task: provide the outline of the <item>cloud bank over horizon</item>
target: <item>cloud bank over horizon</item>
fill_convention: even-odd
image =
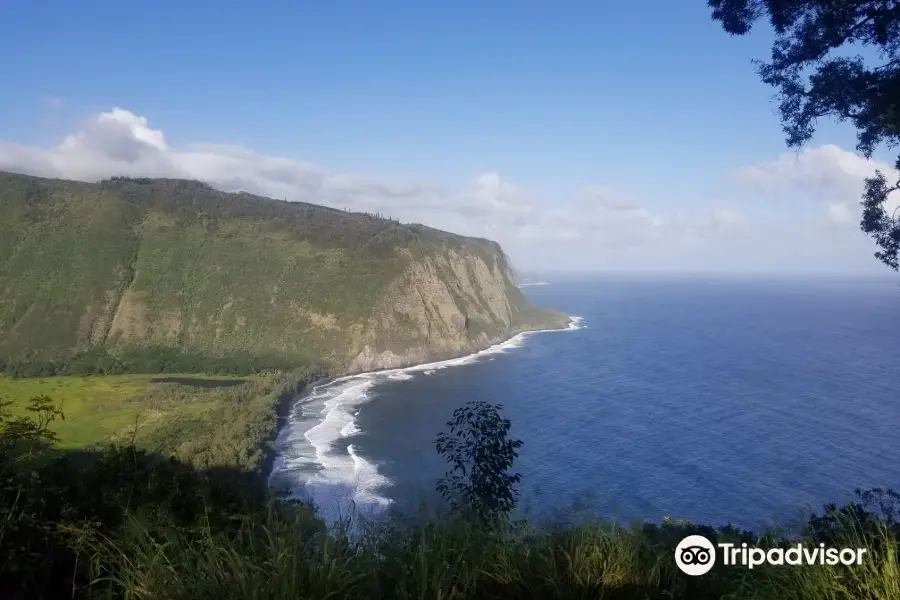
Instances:
[[[833,145],[825,145],[712,176],[726,182],[729,192],[709,199],[700,210],[679,210],[676,199],[655,198],[653,203],[601,185],[587,186],[573,198],[539,198],[490,170],[476,175],[463,189],[448,189],[423,181],[399,181],[357,173],[337,173],[315,164],[288,157],[267,155],[238,145],[201,143],[172,147],[161,130],[154,129],[147,119],[120,107],[88,117],[75,131],[53,147],[36,147],[0,140],[0,170],[90,182],[117,175],[198,179],[225,191],[240,191],[351,210],[383,213],[407,222],[416,222],[469,235],[487,236],[501,243],[521,269],[546,270],[814,270],[874,270],[873,249],[858,229],[860,197],[863,179],[877,168],[896,178],[890,165],[868,160]]]

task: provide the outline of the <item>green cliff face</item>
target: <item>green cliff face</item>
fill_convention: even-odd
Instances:
[[[215,359],[241,355],[280,366],[323,362],[334,373],[392,367],[458,355],[496,342],[519,330],[565,326],[567,319],[558,312],[530,307],[514,284],[512,271],[499,245],[489,241],[303,203],[289,203],[246,194],[227,194],[193,181],[117,179],[91,184],[0,173],[0,359],[61,360],[68,356],[101,351],[113,356],[136,352],[176,352]]]

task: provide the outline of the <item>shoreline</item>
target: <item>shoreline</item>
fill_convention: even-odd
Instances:
[[[509,342],[517,336],[527,334],[560,331],[568,331],[577,329],[582,318],[578,316],[568,316],[568,321],[565,326],[540,329],[527,329],[510,331],[509,335],[504,338],[494,338],[482,347],[475,346],[471,349],[441,358],[431,357],[421,362],[414,362],[403,366],[389,367],[357,372],[349,372],[339,375],[323,377],[308,383],[304,387],[298,394],[298,400],[305,396],[315,388],[327,384],[354,377],[359,377],[369,375],[390,373],[412,368],[423,368],[430,365],[437,365],[444,362],[473,356]]]
[[[424,372],[458,365],[448,364],[462,360],[476,360],[479,355],[490,354],[503,350],[505,346],[518,339],[524,340],[528,335],[557,331],[574,331],[581,328],[582,317],[569,315],[565,326],[542,329],[532,329],[509,332],[507,336],[472,350],[441,359],[420,362],[398,367],[392,367],[336,376],[318,378],[298,388],[294,394],[286,394],[279,398],[276,409],[277,419],[277,428],[274,439],[267,447],[264,475],[268,489],[276,498],[287,499],[297,487],[306,485],[298,481],[289,487],[274,488],[272,484],[273,476],[282,471],[277,463],[277,459],[284,456],[283,446],[288,430],[290,416],[293,410],[307,402],[316,390],[336,383],[353,380],[357,378],[364,379],[377,375],[388,376],[408,372]],[[460,365],[467,363],[456,363]]]
[[[349,372],[339,375],[321,377],[306,383],[293,394],[298,402],[309,395],[316,388],[350,378],[370,375],[391,373],[413,368],[423,368],[449,361],[475,356],[513,340],[516,336],[537,333],[578,330],[582,317],[567,314],[569,320],[565,326],[540,329],[528,329],[513,331],[505,338],[495,338],[482,348],[473,349],[460,353],[435,360],[429,359],[422,362],[411,363],[407,365],[395,367],[390,367],[358,372]],[[279,423],[280,432],[282,423]]]
[[[381,374],[401,371],[406,369],[419,368],[477,355],[509,342],[518,336],[536,333],[577,330],[583,318],[579,316],[567,315],[568,320],[565,326],[532,329],[510,330],[505,337],[492,338],[482,345],[477,345],[457,353],[452,353],[442,357],[432,356],[420,362],[412,362],[404,365],[387,367],[356,372],[351,372],[331,378],[335,381],[347,378],[375,374]]]

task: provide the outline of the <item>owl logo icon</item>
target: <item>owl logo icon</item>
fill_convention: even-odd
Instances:
[[[677,546],[675,550],[675,561],[680,570],[688,575],[695,576],[703,575],[711,570],[715,563],[715,547],[707,538],[697,535],[692,535],[684,538]]]

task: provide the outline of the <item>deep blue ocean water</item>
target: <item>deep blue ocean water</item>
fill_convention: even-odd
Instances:
[[[900,282],[889,279],[742,279],[618,277],[587,280],[547,280],[549,284],[522,288],[532,301],[582,317],[582,327],[570,331],[530,334],[479,356],[437,365],[338,380],[297,403],[289,425],[282,431],[272,483],[312,496],[328,514],[352,497],[360,508],[432,500],[435,481],[445,470],[433,443],[455,409],[473,398],[501,404],[513,423],[512,434],[524,441],[515,469],[522,474],[520,508],[536,515],[558,514],[567,510],[621,520],[672,518],[753,528],[790,521],[800,510],[850,498],[855,487],[900,486]]]

